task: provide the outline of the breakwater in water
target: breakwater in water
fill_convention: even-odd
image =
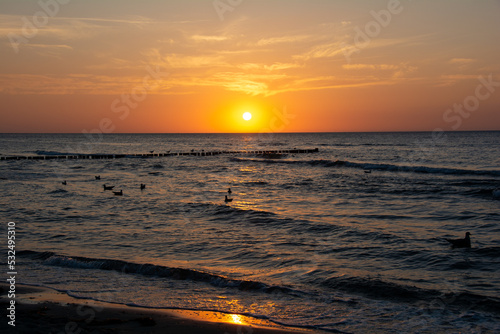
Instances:
[[[296,149],[274,150],[261,150],[239,151],[203,151],[177,152],[153,153],[155,152],[145,153],[123,154],[45,154],[21,156],[0,156],[0,160],[38,160],[61,159],[108,159],[131,158],[146,158],[157,157],[180,156],[211,156],[231,154],[252,155],[260,155],[271,158],[278,157],[283,154],[297,154],[314,153],[319,152],[319,148],[313,149]]]

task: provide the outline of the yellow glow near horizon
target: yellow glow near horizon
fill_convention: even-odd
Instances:
[[[225,105],[221,105],[215,113],[212,119],[213,129],[221,132],[236,133],[257,133],[268,127],[268,108],[257,101],[235,101]]]

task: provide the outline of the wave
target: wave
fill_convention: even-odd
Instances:
[[[474,249],[474,252],[479,255],[484,257],[499,258],[500,258],[500,246],[490,246],[492,247],[487,247]]]
[[[480,189],[474,189],[466,191],[465,193],[472,196],[483,198],[487,198],[500,199],[500,190],[498,195],[495,193],[495,189],[491,188],[482,188]]]
[[[330,235],[335,232],[339,238],[350,240],[367,240],[390,244],[390,243],[397,242],[401,244],[407,242],[406,240],[397,236],[397,235],[380,231],[370,231],[352,226],[348,228],[331,222],[323,222],[300,218],[295,218],[265,210],[244,209],[222,204],[198,202],[191,202],[180,205],[176,205],[176,209],[185,214],[192,215],[199,215],[213,222],[220,222],[226,225],[229,223],[235,223],[263,227],[268,227],[287,231],[287,233],[307,233],[315,236]],[[398,219],[403,220],[411,219],[411,216],[399,215],[358,215],[348,215],[352,218],[375,219],[393,221]]]
[[[425,290],[410,286],[405,286],[394,283],[385,282],[378,279],[365,278],[359,277],[349,277],[344,276],[340,277],[333,277],[321,282],[321,285],[335,290],[339,290],[359,294],[376,299],[385,299],[401,301],[411,301],[423,299],[426,297],[435,297],[440,295],[439,291],[429,290]]]
[[[253,226],[272,227],[281,229],[289,227],[298,221],[293,219],[281,216],[273,212],[262,210],[244,209],[222,204],[210,203],[197,203],[192,202],[188,203],[184,203],[177,209],[186,214],[199,215],[213,222],[222,222],[224,225],[230,222],[253,225]]]
[[[68,235],[64,234],[58,234],[56,235],[51,236],[47,239],[51,239],[64,238]]]
[[[368,143],[324,143],[316,144],[320,146],[339,147],[367,147],[365,146],[372,147],[406,147],[410,146],[409,144],[399,143],[377,143],[372,142]]]
[[[296,298],[314,298],[318,296],[313,292],[308,292],[281,285],[270,285],[266,283],[257,281],[232,278],[218,274],[187,268],[171,267],[146,263],[142,264],[120,260],[61,255],[53,252],[43,252],[28,250],[18,252],[19,257],[25,257],[41,262],[45,265],[88,270],[103,270],[119,272],[123,274],[140,275],[148,277],[157,277],[178,280],[186,280],[203,283],[219,288],[237,289],[241,291],[271,294],[281,293]],[[313,286],[318,284],[324,288],[345,292],[350,294],[359,295],[372,299],[415,304],[426,304],[430,306],[434,303],[438,302],[452,308],[462,308],[467,307],[493,313],[500,314],[500,298],[487,296],[466,292],[454,292],[450,293],[384,281],[376,278],[340,276],[323,279],[311,279],[308,283]]]
[[[68,191],[64,189],[58,189],[51,191],[46,194],[64,194],[68,193]]]
[[[240,183],[243,185],[250,186],[262,186],[269,185],[269,182],[260,180],[258,181],[248,181]]]
[[[368,297],[372,299],[387,300],[398,302],[414,303],[422,306],[426,304],[430,308],[434,304],[446,305],[447,307],[454,308],[479,309],[483,311],[500,314],[500,298],[489,297],[467,292],[455,292],[447,293],[436,290],[419,288],[414,286],[409,286],[367,277],[351,277],[344,276],[340,277],[332,277],[320,282],[322,286],[338,291],[339,290]]]
[[[213,222],[220,222],[226,225],[231,222],[235,223],[261,227],[269,227],[280,230],[286,230],[292,232],[303,233],[308,232],[314,235],[320,235],[323,233],[331,233],[345,229],[344,227],[330,223],[324,223],[303,219],[292,218],[287,216],[264,210],[244,209],[222,204],[200,202],[200,203],[191,202],[176,206],[183,214],[199,215]]]
[[[43,265],[82,269],[101,270],[116,271],[125,274],[131,274],[157,277],[206,283],[219,288],[234,288],[243,291],[253,291],[267,293],[283,293],[293,295],[300,295],[305,293],[298,290],[294,290],[288,287],[271,285],[261,282],[249,280],[235,279],[213,273],[204,272],[199,270],[150,264],[140,264],[121,260],[89,258],[85,257],[60,255],[53,252],[42,252],[27,250],[18,252],[19,257],[27,257],[32,259],[42,261]]]
[[[265,159],[256,159],[232,157],[231,160],[238,162],[258,162],[270,164],[297,164],[323,167],[330,168],[337,167],[354,168],[358,169],[397,172],[406,172],[435,174],[458,175],[489,176],[496,177],[500,177],[500,170],[478,170],[464,169],[445,167],[416,166],[389,164],[383,164],[368,162],[355,162],[344,160],[287,160]]]

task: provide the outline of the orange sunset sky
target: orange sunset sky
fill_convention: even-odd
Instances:
[[[47,132],[78,133],[97,129],[113,133],[136,132],[244,132],[431,131],[437,128],[445,130],[500,130],[500,1],[496,0],[264,0],[45,0],[35,1],[1,0],[0,5],[0,132]],[[242,119],[243,112],[250,112],[253,117],[248,122]]]

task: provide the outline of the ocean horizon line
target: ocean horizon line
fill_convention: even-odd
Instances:
[[[419,133],[431,133],[435,132],[450,133],[461,133],[484,132],[482,133],[491,132],[500,132],[500,129],[494,130],[450,130],[450,131],[439,129],[441,130],[416,130],[412,131],[408,130],[372,131],[315,131],[293,132],[272,132],[274,131],[266,132],[122,132],[100,133],[91,133],[91,135],[167,135],[244,135],[275,134],[354,134],[358,133],[377,134]],[[0,135],[84,135],[87,133],[79,132],[1,132]]]

